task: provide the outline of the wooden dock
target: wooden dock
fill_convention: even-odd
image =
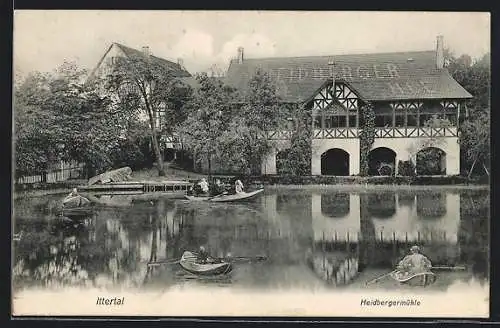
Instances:
[[[187,181],[123,181],[123,182],[100,184],[90,185],[83,185],[77,188],[80,190],[91,192],[115,192],[133,191],[152,192],[167,192],[178,193],[176,192],[184,193],[194,184]]]

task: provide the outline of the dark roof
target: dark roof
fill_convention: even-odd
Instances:
[[[158,64],[163,66],[170,70],[174,73],[176,77],[191,77],[191,74],[180,65],[171,61],[158,57],[151,55],[151,59]],[[143,52],[123,45],[118,43],[114,44],[119,47],[125,54],[126,56],[135,57],[145,57]]]
[[[249,80],[255,71],[260,68],[268,72],[277,82],[279,91],[284,101],[292,102],[305,101],[313,96],[331,76],[330,69],[328,64],[333,58],[335,78],[344,80],[357,92],[362,99],[370,101],[422,99],[451,99],[472,98],[471,94],[468,92],[453,79],[446,69],[436,69],[436,51],[422,51],[418,52],[408,52],[327,56],[275,58],[246,59],[240,64],[235,60],[231,61],[225,82],[245,93]]]

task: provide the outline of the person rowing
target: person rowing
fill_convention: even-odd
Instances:
[[[209,256],[209,255],[204,246],[200,246],[199,249],[197,256],[197,259],[196,259],[198,263],[205,264],[207,263]]]
[[[200,264],[207,264],[220,263],[220,259],[216,259],[210,256],[208,252],[204,246],[200,246],[197,255],[196,262]]]
[[[424,272],[430,271],[432,267],[432,263],[425,255],[421,254],[420,247],[415,245],[410,248],[410,253],[401,260],[398,264],[396,268],[398,270],[406,275]]]

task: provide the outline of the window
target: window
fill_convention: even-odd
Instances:
[[[357,127],[357,115],[349,115],[349,127]]]
[[[347,125],[347,117],[343,115],[342,116],[334,115],[328,115],[330,116],[325,116],[325,128],[329,129],[332,128],[337,128],[346,127]]]
[[[375,116],[375,127],[393,127],[393,118],[392,114],[385,114],[381,115],[379,114]]]
[[[446,113],[445,118],[448,120],[452,126],[456,126],[457,124],[457,115],[455,114],[447,114]]]
[[[407,115],[407,127],[417,127],[418,125],[417,114],[413,112],[409,112]]]
[[[431,114],[421,113],[419,117],[419,126],[421,127],[425,127],[427,122],[433,117],[433,114]]]
[[[452,126],[457,126],[457,115],[458,109],[445,109],[445,111],[444,118],[448,120]]]
[[[436,119],[442,119],[444,113],[443,109],[439,103],[435,102],[428,102],[423,104],[419,111],[419,127],[426,127],[426,123],[431,120]]]
[[[395,116],[395,127],[405,127],[405,116],[406,116],[404,112],[402,113],[397,113]]]
[[[322,127],[321,120],[321,116],[318,115],[314,117],[314,128],[317,129],[321,129]]]

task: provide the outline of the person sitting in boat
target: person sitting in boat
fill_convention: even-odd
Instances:
[[[201,191],[204,193],[208,193],[209,191],[209,185],[206,179],[204,178],[203,177],[199,183],[200,188],[201,186]]]
[[[410,254],[404,257],[398,264],[397,269],[403,272],[410,273],[425,272],[430,270],[432,266],[431,261],[427,257],[420,253],[420,249],[417,245],[410,247]]]
[[[212,196],[215,196],[223,194],[225,191],[224,185],[221,183],[220,179],[216,179],[215,183],[211,185],[212,188],[211,192]]]
[[[209,256],[209,255],[204,246],[200,246],[199,251],[197,255],[197,262],[202,264],[206,264],[208,262]]]
[[[235,190],[236,194],[242,193],[244,188],[243,183],[242,184],[241,180],[237,179],[235,182]]]

